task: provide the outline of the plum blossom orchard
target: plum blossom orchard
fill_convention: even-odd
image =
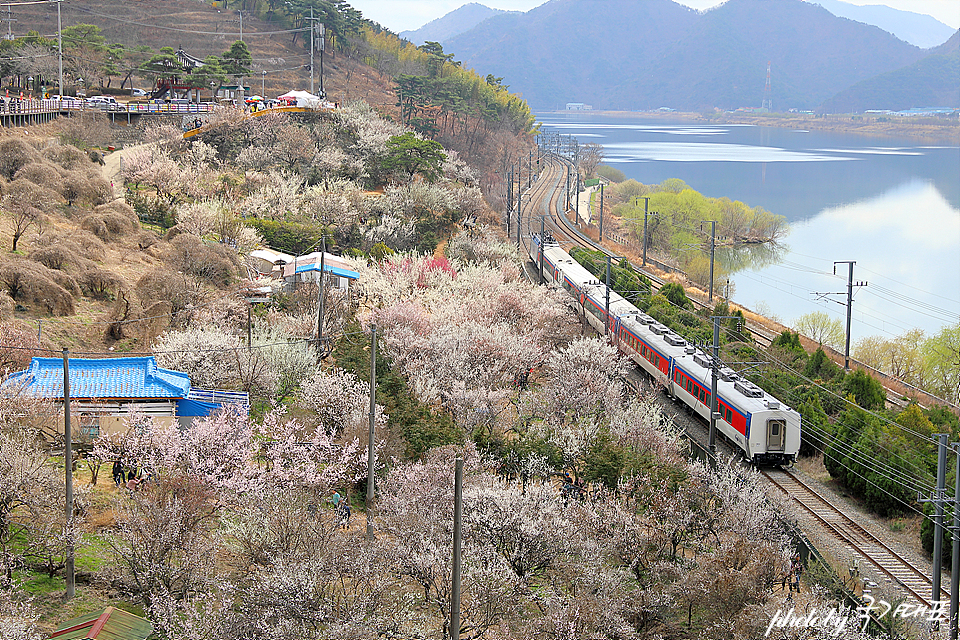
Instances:
[[[715,469],[688,461],[676,427],[647,390],[625,385],[626,364],[613,347],[585,331],[561,291],[524,282],[517,251],[493,230],[476,174],[456,155],[357,104],[326,114],[246,118],[219,111],[188,146],[170,126],[151,130],[148,145],[127,155],[123,169],[130,205],[142,221],[172,230],[152,259],[165,262],[118,292],[113,320],[116,340],[131,340],[130,324],[163,318],[157,329],[139,333],[161,366],[188,373],[194,387],[248,391],[251,412],[232,407],[184,425],[135,414],[122,437],[97,439],[91,457],[140,472],[131,485],[110,492],[108,525],[85,531],[109,546],[112,560],[93,577],[129,601],[142,604],[162,638],[181,640],[412,638],[527,639],[747,638],[760,636],[784,598],[776,590],[794,552],[754,473],[726,460]],[[59,500],[63,480],[25,425],[43,412],[22,399],[0,402],[0,638],[36,639],[38,614],[14,578],[27,564],[58,572],[67,541],[82,545],[80,517],[66,523]],[[361,274],[350,294],[331,293],[321,321],[335,348],[331,362],[317,348],[318,286],[259,279],[237,255],[261,244],[299,255],[328,243]],[[454,460],[465,459],[460,630],[450,630]],[[378,329],[374,468],[368,469],[370,327]],[[239,294],[272,286],[272,306],[250,309]],[[400,144],[427,152],[417,167],[396,164]],[[369,509],[360,498],[372,473],[377,495]],[[821,593],[807,602],[827,606]]]

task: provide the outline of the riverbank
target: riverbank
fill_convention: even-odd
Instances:
[[[658,121],[668,116],[671,120],[680,120],[694,122],[708,122],[714,124],[742,124],[804,130],[813,130],[876,136],[913,138],[921,142],[960,145],[960,120],[955,118],[915,116],[877,115],[836,115],[726,112],[708,113],[604,111],[578,112],[558,110],[555,114],[588,113],[612,117],[647,118]]]

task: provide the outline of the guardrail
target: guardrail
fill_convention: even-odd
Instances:
[[[0,98],[0,115],[23,115],[64,112],[127,113],[135,114],[150,113],[207,113],[212,112],[218,107],[214,104],[202,103],[179,104],[163,103],[127,103],[105,104],[90,104],[81,99],[23,99],[15,97]]]

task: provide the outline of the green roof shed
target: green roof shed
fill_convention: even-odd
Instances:
[[[58,629],[49,636],[50,640],[146,640],[153,637],[153,628],[151,622],[141,617],[110,606],[102,610],[69,620],[61,625]]]

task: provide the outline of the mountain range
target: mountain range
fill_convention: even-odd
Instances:
[[[879,27],[893,34],[904,41],[926,49],[941,45],[956,31],[951,27],[928,15],[896,9],[883,5],[856,5],[838,0],[807,0],[825,8],[836,16]]]
[[[475,2],[471,2],[415,30],[401,32],[399,36],[419,46],[428,41],[441,42],[471,29],[485,20],[496,15],[507,13],[518,13],[491,8]]]
[[[471,29],[442,40],[445,50],[482,75],[498,75],[536,109],[559,109],[569,102],[583,102],[602,109],[646,110],[667,107],[684,110],[704,110],[758,107],[769,98],[775,110],[809,110],[856,103],[863,109],[902,108],[912,106],[960,106],[960,79],[948,51],[920,49],[877,27],[837,16],[818,4],[797,0],[731,0],[701,13],[669,0],[552,0],[525,13],[500,13],[488,17]],[[900,83],[896,101],[882,88],[887,81]],[[765,92],[768,63],[771,71],[770,93]],[[833,99],[845,92],[853,92],[840,102]]]

